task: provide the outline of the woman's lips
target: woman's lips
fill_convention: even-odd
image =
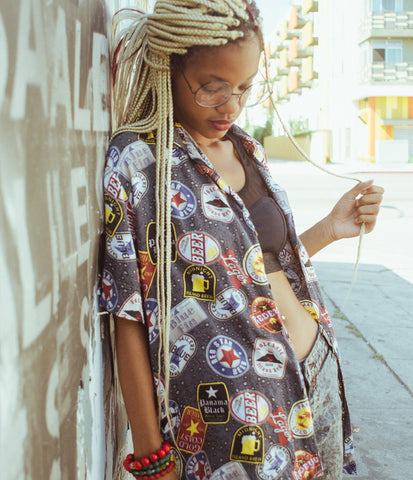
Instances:
[[[210,122],[215,129],[219,131],[224,131],[228,130],[231,126],[233,122],[229,121],[222,120],[218,120],[216,121],[210,121]]]

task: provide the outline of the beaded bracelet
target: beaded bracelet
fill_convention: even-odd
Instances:
[[[175,465],[172,455],[170,443],[164,441],[161,448],[147,456],[135,461],[133,454],[128,454],[123,463],[125,469],[137,479],[142,480],[155,480],[165,475],[171,471]]]

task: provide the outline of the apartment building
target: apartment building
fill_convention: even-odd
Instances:
[[[307,151],[319,162],[341,162],[359,159],[377,163],[413,162],[413,0],[314,0],[304,0],[291,8],[286,21],[282,23],[270,39],[267,50],[271,59],[271,75],[275,82],[275,98],[279,110],[286,118]],[[278,142],[267,141],[270,155],[278,156],[274,149]]]

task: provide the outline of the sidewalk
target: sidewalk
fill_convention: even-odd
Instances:
[[[413,285],[378,265],[360,265],[356,285],[343,307],[353,273],[353,265],[328,262],[314,262],[334,325],[339,343],[348,399],[353,424],[359,480],[398,480],[412,478],[413,458],[412,454],[413,422],[413,325],[411,321],[411,313],[413,309]]]

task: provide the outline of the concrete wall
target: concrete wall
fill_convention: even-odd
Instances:
[[[3,310],[0,325],[0,439],[1,479],[59,480],[121,478],[121,474],[115,473],[117,452],[123,446],[126,422],[114,377],[108,321],[99,318],[96,301],[99,235],[101,231],[101,177],[110,124],[110,102],[107,34],[110,16],[119,4],[117,0],[10,0],[0,3],[0,140],[1,162],[0,187],[0,304]],[[147,1],[134,3],[147,7]]]
[[[317,163],[322,164],[327,163],[331,161],[331,132],[327,130],[319,130],[310,134],[293,137],[304,153]],[[288,160],[296,160],[301,161],[305,160],[303,156],[285,134],[284,136],[274,137],[264,137],[264,147],[269,158]]]

